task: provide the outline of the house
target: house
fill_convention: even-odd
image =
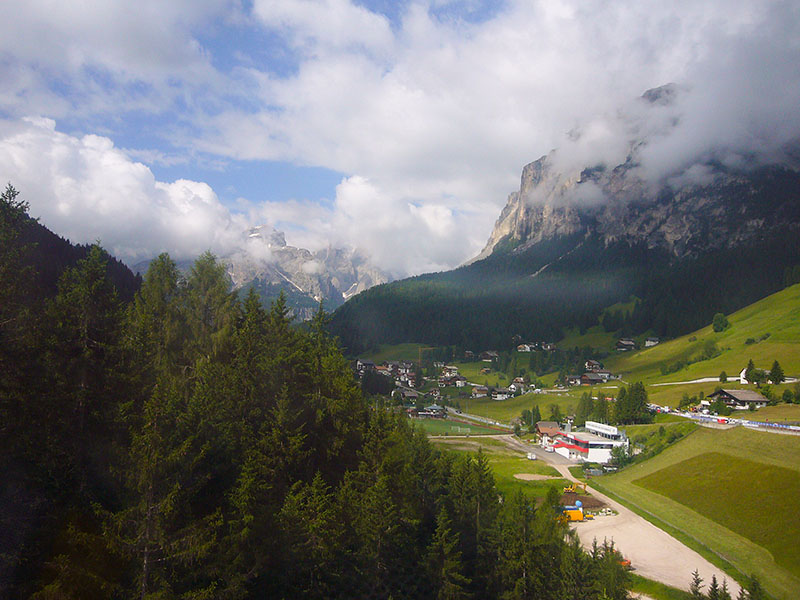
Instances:
[[[605,381],[598,373],[588,372],[590,373],[585,373],[581,376],[580,381],[581,385],[594,385],[602,383]]]
[[[616,346],[616,350],[621,352],[622,351],[628,351],[636,349],[636,344],[632,339],[628,338],[622,338],[617,341]]]
[[[529,344],[521,344],[516,347],[517,352],[527,352],[525,353],[531,352],[532,348]]]
[[[566,377],[566,382],[568,386],[573,386],[582,384],[581,383],[581,376],[577,375],[569,375],[567,376]]]
[[[434,361],[433,363],[433,367],[436,368],[443,368],[445,365],[445,363],[440,361]]]
[[[442,377],[452,377],[458,375],[459,370],[457,366],[448,365],[443,367],[442,372]]]
[[[364,359],[358,359],[356,362],[356,369],[360,375],[364,373],[364,372],[373,370],[377,367],[373,361]]]
[[[481,374],[490,374],[491,372],[491,368],[482,368],[480,371]]]
[[[474,386],[470,395],[474,398],[486,397],[489,392],[488,387],[480,385],[478,386]]]
[[[466,377],[460,375],[456,375],[453,379],[456,387],[459,388],[465,387],[467,383],[467,381]]]
[[[511,395],[511,391],[507,388],[495,388],[492,392],[491,396],[493,400],[503,400],[508,399]]]
[[[480,354],[480,360],[484,362],[491,362],[495,360],[499,359],[499,354],[495,351],[485,351]]]
[[[645,341],[645,348],[651,347],[659,344],[660,343],[660,339],[656,337],[648,337]]]
[[[468,350],[464,352],[464,356],[465,360],[469,361],[473,360],[475,356],[474,352]]]
[[[769,402],[767,398],[754,390],[732,389],[723,389],[707,395],[706,399],[713,402],[720,398],[727,406],[737,410],[744,410],[749,409],[751,405],[755,408],[760,408],[766,406]]]
[[[542,342],[540,345],[541,349],[545,351],[552,352],[556,350],[556,346],[554,343],[550,343]]]
[[[405,405],[412,405],[416,403],[420,395],[416,391],[409,389],[399,389],[395,390],[394,394],[397,394]]]
[[[540,442],[543,447],[551,444],[558,434],[560,434],[560,427],[558,423],[554,421],[540,421],[536,423],[536,430],[540,437]]]
[[[513,382],[508,386],[508,389],[512,394],[516,394],[523,391],[523,385],[519,383]]]
[[[523,377],[516,377],[513,379],[513,383],[522,384],[526,383],[525,382]]]
[[[602,369],[603,365],[598,361],[590,359],[585,362],[585,368],[586,372],[591,371],[595,372]]]
[[[595,374],[599,376],[605,382],[612,378],[613,378],[613,374],[609,371],[605,369],[602,369],[595,371]]]
[[[422,417],[439,418],[444,418],[446,414],[446,409],[438,404],[434,404],[424,408],[424,410],[418,412],[418,416]]]
[[[388,367],[382,366],[375,366],[375,371],[379,374],[386,376],[391,376],[392,374]]]

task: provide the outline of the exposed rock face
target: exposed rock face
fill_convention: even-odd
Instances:
[[[327,311],[334,309],[352,296],[375,285],[388,282],[389,277],[371,264],[365,253],[355,250],[329,247],[314,253],[308,250],[287,245],[283,232],[256,227],[249,231],[246,245],[242,250],[221,259],[227,266],[235,290],[253,283],[256,287],[279,286],[287,291],[290,306],[299,318],[308,318],[313,311],[312,305],[324,300]],[[308,298],[307,302],[290,302],[298,296]]]
[[[781,159],[786,166],[757,166],[759,157],[748,157],[754,168],[734,170],[712,162],[699,162],[655,183],[642,178],[638,163],[640,150],[647,147],[648,139],[637,137],[642,130],[632,121],[628,158],[620,165],[584,165],[570,172],[555,165],[562,162],[556,150],[524,167],[519,191],[510,194],[485,248],[473,261],[488,257],[498,246],[520,252],[543,240],[578,233],[599,235],[607,244],[617,241],[644,243],[650,248],[662,249],[677,257],[699,254],[717,248],[737,246],[778,227],[800,226],[800,142],[786,147]],[[678,85],[669,84],[646,91],[639,99],[646,110],[670,110],[682,92]],[[661,135],[668,133],[678,117],[676,112],[671,119],[664,119]]]
[[[358,250],[329,247],[313,253],[308,250],[287,245],[284,233],[270,228],[259,226],[249,230],[240,249],[226,256],[219,257],[220,262],[225,263],[234,291],[251,286],[264,298],[276,297],[281,289],[285,292],[288,306],[296,317],[303,320],[311,317],[319,302],[323,300],[326,311],[332,311],[356,294],[378,284],[387,283],[390,279],[388,275],[370,263],[369,256]],[[134,265],[134,272],[144,273],[150,265],[148,261]],[[177,266],[184,272],[189,272],[194,261],[180,261]]]
[[[510,243],[517,253],[543,240],[576,233],[597,234],[608,244],[618,240],[645,244],[650,248],[661,248],[676,257],[700,254],[718,248],[735,246],[762,235],[777,227],[800,224],[800,174],[790,169],[775,166],[737,172],[710,165],[697,165],[691,177],[676,177],[656,186],[649,185],[638,177],[632,160],[609,171],[600,167],[572,173],[557,172],[552,166],[552,153],[524,167],[519,191],[510,195],[485,248],[475,260],[489,256],[501,241]]]

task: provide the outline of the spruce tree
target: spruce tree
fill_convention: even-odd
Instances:
[[[782,383],[785,379],[784,371],[777,360],[775,360],[770,371],[770,381],[774,384],[778,384]]]
[[[700,576],[698,570],[695,570],[692,574],[692,579],[689,587],[689,591],[693,598],[700,600],[704,599],[704,595],[702,591],[702,584],[703,580]]]
[[[459,536],[457,531],[453,531],[451,522],[446,507],[442,507],[437,517],[436,529],[425,559],[426,566],[429,571],[435,591],[435,597],[439,600],[461,600],[470,597],[469,590],[470,580],[464,576],[464,569],[461,556]]]

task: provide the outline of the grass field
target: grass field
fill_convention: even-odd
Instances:
[[[723,369],[730,376],[737,375],[747,364],[748,360],[752,358],[756,366],[768,370],[777,358],[786,374],[792,376],[800,374],[800,284],[785,289],[728,316],[730,327],[722,332],[714,333],[710,325],[691,334],[637,352],[611,355],[605,362],[606,367],[617,373],[621,373],[626,380],[650,383],[657,381],[684,381],[705,377],[717,376]],[[661,366],[674,364],[678,360],[697,358],[707,342],[714,342],[723,352],[715,358],[694,363],[667,376],[661,376]],[[747,344],[748,339],[756,340],[756,343]]]
[[[800,504],[800,478],[797,471],[716,452],[711,452],[693,457],[637,479],[633,483],[666,496],[719,523],[770,551],[778,564],[800,576],[800,546],[797,542],[798,528],[787,527],[785,522],[765,507],[778,504],[786,516]],[[746,494],[732,494],[708,493],[717,490],[736,490],[745,481],[752,482]],[[709,473],[713,473],[713,482],[709,481]]]
[[[431,435],[478,435],[495,434],[500,433],[496,430],[464,422],[455,422],[449,419],[419,418],[421,419],[413,419],[412,422],[416,427],[420,427],[427,433]]]
[[[568,484],[567,480],[560,478],[559,473],[553,468],[539,461],[531,461],[510,450],[501,442],[497,440],[484,438],[474,438],[467,440],[463,438],[455,439],[438,438],[431,440],[434,444],[443,449],[458,453],[483,451],[487,457],[494,476],[498,490],[506,496],[520,490],[532,497],[544,497],[552,485],[560,491]],[[514,474],[524,473],[549,476],[554,479],[526,481],[515,478]]]
[[[773,543],[766,542],[750,529],[743,529],[745,520],[754,519],[755,526],[773,528],[766,522],[773,519],[784,531],[782,539],[796,541],[800,535],[800,522],[793,513],[797,502],[795,483],[800,479],[800,437],[758,432],[739,427],[727,430],[701,428],[651,459],[595,480],[602,487],[719,564],[728,563],[743,574],[756,573],[767,590],[777,598],[789,600],[800,590],[800,567],[794,550],[777,560],[771,551],[780,552]],[[760,490],[762,479],[773,494],[764,498]],[[704,457],[713,453],[726,459],[713,458],[709,464]]]
[[[524,409],[532,410],[534,406],[539,406],[543,420],[547,420],[549,413],[549,405],[556,404],[560,409],[562,414],[571,413],[577,405],[578,401],[576,397],[566,394],[527,394],[501,401],[497,401],[487,398],[471,399],[467,401],[461,401],[461,405],[465,412],[507,423],[512,419],[519,416]]]
[[[419,357],[419,349],[425,345],[417,343],[404,343],[393,345],[380,345],[377,351],[369,351],[362,354],[358,358],[373,360],[376,364],[380,364],[385,361],[393,361],[404,360],[417,362]]]
[[[506,375],[493,369],[491,363],[476,361],[477,362],[455,363],[459,370],[459,374],[467,378],[468,382],[495,387],[506,387],[511,382]],[[493,370],[488,374],[482,374],[480,371],[485,368],[489,368]]]

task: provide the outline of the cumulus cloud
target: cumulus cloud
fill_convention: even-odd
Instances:
[[[205,183],[186,180],[158,182],[148,167],[132,160],[107,138],[94,135],[75,137],[56,131],[55,121],[38,117],[13,123],[0,122],[0,179],[11,181],[30,205],[30,213],[50,229],[78,243],[90,243],[98,240],[111,252],[130,263],[153,257],[161,251],[167,251],[177,259],[191,258],[208,249],[225,254],[241,243],[247,223],[243,216],[234,214],[221,204],[215,192]]]
[[[72,148],[49,183],[48,190],[66,194],[64,225],[72,190],[104,177],[86,171],[86,157],[120,157],[130,190],[179,215],[184,193],[208,215],[218,198],[200,185],[160,184],[133,157],[157,162],[182,151],[189,159],[268,160],[323,167],[345,175],[327,202],[301,197],[278,202],[250,196],[245,203],[249,223],[269,222],[286,231],[289,243],[315,249],[333,242],[357,246],[372,254],[380,265],[403,274],[454,266],[481,249],[508,193],[518,186],[521,166],[556,149],[554,164],[569,172],[596,165],[614,166],[624,160],[636,140],[641,174],[650,181],[702,180],[708,174],[695,165],[711,159],[738,166],[757,160],[780,160],[800,136],[800,5],[790,0],[625,1],[589,0],[481,2],[443,3],[437,0],[399,4],[388,17],[374,3],[345,0],[255,0],[251,5],[227,0],[161,2],[142,0],[133,11],[121,0],[106,0],[80,14],[64,13],[39,0],[16,6],[0,5],[0,76],[7,85],[0,91],[0,110],[13,117],[32,112],[57,119],[78,112],[97,115],[121,106],[119,120],[132,110],[157,117],[152,126],[143,121],[142,136],[168,136],[173,147],[160,153],[151,147],[125,152],[108,146],[111,132],[96,139],[79,134],[54,146]],[[675,92],[670,102],[642,102],[641,92],[672,81]],[[592,185],[581,185],[580,202],[603,201]]]

